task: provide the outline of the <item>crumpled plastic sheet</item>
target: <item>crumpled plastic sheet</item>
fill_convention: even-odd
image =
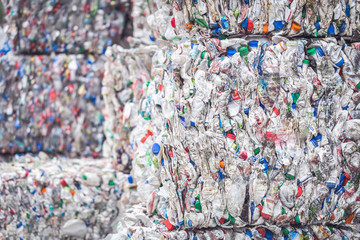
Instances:
[[[98,1],[67,0],[55,1],[23,0],[8,0],[3,3],[5,11],[5,15],[15,15],[9,23],[17,25],[19,34],[14,36],[15,45],[16,51],[24,53],[39,53],[56,52],[79,53],[90,52],[96,54],[101,54],[105,52],[106,48],[114,43],[119,44],[123,37],[123,34],[129,30],[130,20],[129,14],[131,7],[131,1],[108,1],[104,0]]]
[[[128,203],[137,204],[137,194],[134,190],[135,185],[131,176],[115,171],[107,159],[98,160],[84,159],[49,158],[45,153],[41,152],[38,156],[26,155],[16,155],[11,163],[1,163],[1,174],[0,181],[1,185],[0,214],[0,237],[6,239],[58,239],[102,239],[116,227],[118,214],[126,209]]]
[[[143,236],[157,238],[162,231],[180,239],[187,239],[170,231],[175,229],[210,232],[212,228],[232,229],[245,229],[249,227],[252,234],[268,232],[256,228],[264,225],[275,236],[289,235],[292,231],[298,232],[297,239],[309,232],[308,239],[327,239],[326,235],[341,236],[341,230],[348,237],[357,238],[360,202],[359,175],[360,112],[359,43],[348,44],[344,41],[333,38],[317,39],[289,39],[284,37],[262,38],[205,39],[199,34],[176,45],[158,46],[151,59],[151,71],[143,76],[150,75],[149,79],[143,79],[141,98],[130,98],[123,109],[128,109],[127,117],[132,126],[128,135],[133,155],[132,170],[142,204],[139,211],[145,216],[150,216],[149,220],[126,221],[118,230],[134,236]],[[106,56],[122,60],[123,56],[114,46],[107,50]],[[135,96],[139,91],[132,81],[123,92],[130,89]],[[123,81],[114,83],[124,86],[126,79],[114,79]],[[132,229],[129,233],[122,229]]]
[[[103,77],[103,65],[106,57],[100,56],[96,58],[92,55],[64,55],[14,56],[11,52],[1,58],[0,71],[0,91],[1,97],[0,106],[0,149],[2,154],[8,154],[44,151],[50,153],[61,153],[72,157],[81,156],[91,156],[96,157],[101,155],[104,137],[102,124],[103,120],[102,109],[103,105],[101,97],[101,81]]]
[[[286,36],[309,36],[313,37],[340,36],[349,36],[358,35],[358,29],[360,18],[360,6],[358,1],[324,0],[297,0],[293,1],[285,0],[248,0],[212,1],[198,0],[194,1],[186,0],[178,0],[165,2],[158,0],[149,5],[149,13],[146,19],[148,24],[153,31],[152,35],[145,37],[152,39],[160,39],[164,38],[170,40],[187,36],[199,31],[206,35],[222,38],[227,35],[246,34],[268,34]]]

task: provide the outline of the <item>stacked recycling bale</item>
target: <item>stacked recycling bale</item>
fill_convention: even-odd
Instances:
[[[0,92],[2,96],[0,119],[1,132],[0,143],[0,150],[2,154],[9,154],[44,151],[54,154],[65,154],[71,157],[80,156],[87,156],[97,157],[102,154],[102,146],[104,138],[102,127],[103,119],[102,111],[103,105],[101,94],[101,82],[103,77],[104,53],[107,47],[114,43],[122,43],[126,35],[130,34],[131,26],[130,12],[131,6],[130,1],[50,1],[16,0],[1,2],[0,9],[1,18],[0,35],[0,55],[2,63],[0,67]]]
[[[91,52],[99,54],[105,53],[106,47],[114,43],[120,44],[122,36],[129,20],[127,14],[131,9],[130,1],[82,1],[78,0],[74,1],[65,0],[61,1],[47,1],[21,0],[17,1],[19,18],[16,19],[19,29],[19,37],[17,50],[23,52],[67,52],[72,53]]]
[[[239,39],[198,41],[194,39],[186,41],[175,47],[159,48],[152,57],[152,65],[147,84],[142,85],[142,98],[130,99],[127,117],[134,127],[130,131],[129,140],[133,154],[132,173],[137,183],[141,198],[148,215],[146,222],[147,230],[134,226],[129,228],[146,236],[158,228],[165,232],[175,229],[242,228],[246,233],[246,226],[264,224],[278,226],[266,230],[277,236],[287,236],[293,225],[300,224],[310,227],[296,230],[300,236],[309,231],[311,239],[315,236],[322,238],[351,227],[350,236],[356,236],[358,220],[359,176],[358,162],[359,158],[359,79],[356,74],[360,69],[356,59],[360,56],[358,43],[348,45],[330,38],[323,40],[291,40],[275,36],[271,41],[264,39],[253,40]],[[114,47],[108,49],[107,57],[122,58]],[[330,224],[338,230],[334,232],[325,226],[318,228],[322,225]],[[128,229],[121,225],[120,229]]]
[[[121,93],[129,92],[140,93],[140,97],[131,97],[120,111],[113,107],[114,115],[118,112],[117,134],[125,130],[130,144],[128,155],[132,156],[132,174],[137,184],[142,204],[128,211],[119,225],[117,234],[111,235],[109,239],[125,238],[129,233],[134,237],[157,238],[161,236],[170,238],[189,239],[210,236],[221,239],[292,238],[323,239],[345,235],[349,238],[358,238],[359,226],[359,137],[360,112],[359,43],[347,43],[342,39],[285,38],[284,35],[296,35],[291,28],[293,21],[289,21],[285,30],[274,32],[274,37],[223,38],[226,34],[243,33],[226,31],[226,21],[207,23],[204,13],[196,15],[192,26],[186,24],[191,20],[190,9],[194,12],[203,2],[174,1],[170,4],[158,2],[147,19],[151,34],[149,38],[155,41],[151,48],[156,49],[150,61],[137,54],[126,61],[127,51],[118,51],[117,47],[108,48],[106,55],[112,67],[106,69],[107,82],[122,87]],[[330,9],[342,9],[342,2],[323,3],[320,10],[321,15]],[[291,7],[310,10],[315,2],[292,1]],[[305,16],[297,34],[312,36]],[[249,16],[251,6],[257,1],[237,6],[242,10],[241,17]],[[281,6],[275,5],[265,9],[273,15],[289,5],[285,3]],[[127,85],[129,71],[134,76],[142,76],[141,82],[147,84],[137,85],[133,79]],[[348,28],[348,32],[339,35],[353,35],[355,28]],[[127,67],[114,66],[113,61],[123,62]],[[134,43],[148,43],[143,39],[130,39]],[[118,70],[124,78],[114,77],[114,70]],[[327,16],[322,19],[324,27],[330,21]],[[295,10],[294,19],[303,12]],[[143,51],[143,46],[137,45],[137,52]],[[327,31],[320,29],[321,35],[327,35]],[[212,34],[221,38],[211,38]],[[143,67],[151,64],[151,69]],[[208,5],[207,11],[213,14]],[[351,11],[357,11],[355,6]]]
[[[282,1],[272,0],[237,1],[233,0],[224,2],[220,1],[212,1],[199,0],[195,1],[169,1],[167,2],[155,1],[156,8],[152,7],[152,14],[146,19],[153,32],[150,38],[171,40],[175,38],[179,38],[191,35],[195,32],[199,31],[208,36],[223,38],[227,36],[239,34],[266,34],[284,36],[304,36],[315,37],[338,36],[347,36],[351,37],[359,34],[360,16],[360,3],[356,1],[347,1],[335,0],[331,1],[323,0],[299,0],[295,1],[281,0]]]

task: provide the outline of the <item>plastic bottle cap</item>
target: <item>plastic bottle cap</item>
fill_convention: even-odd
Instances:
[[[333,25],[334,24],[330,24],[328,30],[328,32],[331,36],[332,35],[335,33],[335,29]]]
[[[220,167],[224,169],[225,167],[224,161],[222,159],[220,162]]]
[[[318,47],[320,48],[316,48],[318,49],[316,50],[319,56],[323,57],[324,55],[325,57],[325,54],[323,50],[321,49],[323,48]]]
[[[350,6],[348,5],[346,5],[346,8],[345,13],[347,17],[350,17]]]
[[[303,64],[310,64],[310,61],[308,59],[304,59],[303,62]]]
[[[284,27],[284,23],[283,25],[282,21],[274,21],[274,23],[275,31],[280,30]]]
[[[209,24],[209,28],[211,29],[215,29],[219,28],[219,25],[217,24],[211,23],[213,24]]]
[[[263,32],[265,35],[268,31],[268,24],[264,24],[263,27]]]
[[[293,22],[292,25],[292,30],[296,32],[299,32],[301,29],[301,25],[295,22]]]
[[[258,47],[258,41],[254,40],[255,41],[250,41],[249,44],[250,47],[256,47],[254,48]]]
[[[152,147],[152,150],[155,156],[156,155],[157,156],[160,151],[160,145],[158,143],[154,143]]]
[[[233,49],[229,48],[231,49],[227,49],[227,56],[231,57],[237,52],[235,51],[237,50]]]
[[[346,28],[346,24],[347,23],[343,22],[339,30],[341,33],[345,32]]]
[[[133,183],[133,179],[131,175],[129,175],[128,177],[128,181],[131,185]]]
[[[244,47],[238,49],[238,50],[241,56],[247,55],[249,52],[248,47],[246,46]]]
[[[311,56],[315,54],[316,54],[316,49],[315,48],[311,48],[307,50],[308,54]]]
[[[315,25],[316,29],[319,30],[321,29],[320,22],[316,22]]]
[[[194,205],[195,205],[195,208],[200,211],[202,210],[201,204],[199,200],[197,200]]]
[[[246,18],[241,24],[241,26],[245,29],[247,29],[248,23],[248,18]]]
[[[337,63],[336,64],[337,67],[340,67],[344,62],[344,61],[341,57],[341,60]]]
[[[204,51],[200,53],[202,54],[200,55],[201,59],[204,59],[205,55],[206,52]]]
[[[288,229],[284,228],[282,228],[282,231],[285,236],[288,236],[290,232],[289,231]]]
[[[175,20],[174,16],[171,20],[171,26],[174,28],[176,28]]]

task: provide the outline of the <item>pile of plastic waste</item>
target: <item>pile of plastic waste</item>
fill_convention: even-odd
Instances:
[[[0,237],[6,239],[16,238],[25,239],[66,238],[77,239],[102,239],[116,227],[116,219],[120,211],[124,211],[128,203],[137,203],[137,195],[133,190],[135,186],[131,176],[120,172],[115,172],[108,160],[74,159],[55,158],[51,159],[42,151],[38,156],[25,155],[25,156],[16,155],[11,163],[1,163],[2,172],[0,180],[1,184]]]

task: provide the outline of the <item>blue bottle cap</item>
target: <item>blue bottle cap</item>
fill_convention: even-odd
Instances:
[[[152,147],[152,152],[155,153],[153,154],[157,156],[160,151],[160,145],[158,143],[154,143]]]
[[[211,29],[215,29],[220,27],[218,26],[220,25],[216,24],[213,23],[209,25],[210,30]]]
[[[154,36],[153,38],[150,34],[149,37],[151,41],[155,41]]]
[[[350,6],[348,5],[346,5],[346,8],[345,13],[347,17],[350,17]]]
[[[294,102],[292,105],[292,109],[296,109],[296,104]]]
[[[344,61],[341,57],[341,60],[337,63],[336,64],[337,67],[340,67],[344,62]]]
[[[234,49],[231,48],[227,49],[227,56],[232,57],[237,51]]]
[[[333,25],[334,24],[330,24],[328,30],[328,32],[331,36],[332,35],[335,33],[335,29]]]
[[[315,25],[316,29],[319,30],[321,29],[320,22],[316,22]]]
[[[256,47],[254,48],[258,47],[258,41],[254,40],[255,41],[250,41],[249,43],[249,47]]]
[[[322,57],[326,55],[325,54],[321,47],[317,48],[316,52],[317,50],[318,55]]]
[[[248,18],[246,18],[241,24],[241,26],[245,29],[247,29],[248,23]]]
[[[339,30],[341,33],[345,32],[346,28],[346,24],[347,23],[343,22]]]
[[[249,108],[245,108],[244,111],[245,114],[248,114],[249,112]]]
[[[224,15],[221,19],[221,24],[224,29],[229,29],[229,27],[227,19],[226,19]]]
[[[270,230],[266,229],[266,235],[265,236],[267,240],[271,240],[273,238],[273,234]]]
[[[131,185],[133,183],[133,179],[131,175],[129,175],[128,177],[128,181]]]
[[[276,31],[282,29],[284,26],[285,25],[281,22],[283,21],[274,21],[275,32]]]

